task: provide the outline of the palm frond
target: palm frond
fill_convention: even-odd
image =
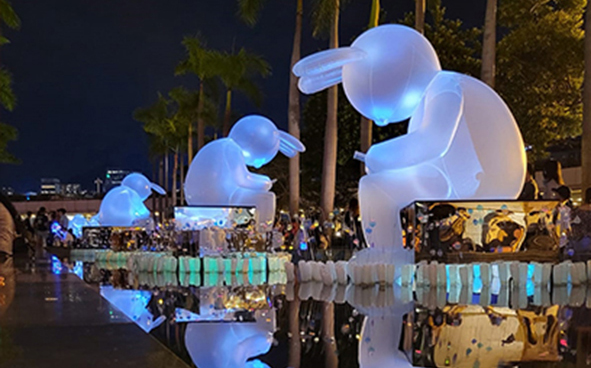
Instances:
[[[0,68],[0,103],[3,107],[9,111],[11,111],[16,107],[17,99],[12,88],[12,76],[10,72],[3,68]]]
[[[8,142],[18,139],[18,133],[17,129],[9,125],[0,122],[0,163],[18,164],[21,161],[7,151]]]
[[[0,20],[10,28],[13,29],[19,29],[21,25],[21,21],[20,19],[14,10],[10,2],[6,0],[0,0]]]
[[[248,25],[252,27],[256,24],[259,18],[260,13],[266,0],[238,0],[238,16]]]

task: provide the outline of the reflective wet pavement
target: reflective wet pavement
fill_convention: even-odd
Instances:
[[[158,368],[162,367],[181,368],[188,367],[180,359],[152,337],[146,334],[113,306],[100,296],[97,289],[86,284],[75,275],[70,273],[54,273],[50,265],[33,268],[24,261],[18,260],[4,260],[0,265],[0,367],[15,368],[58,367],[62,368],[95,367],[127,367]]]
[[[123,267],[79,262],[63,264],[55,260],[48,269],[34,271],[20,264],[15,270],[7,264],[0,268],[0,367],[102,367],[113,365],[118,367],[279,368],[289,367],[348,368],[429,367],[484,368],[508,367],[563,368],[591,367],[591,287],[582,286],[551,290],[500,289],[490,293],[462,291],[457,297],[452,291],[436,288],[415,290],[396,287],[360,287],[352,285],[324,285],[320,283],[289,284],[273,283],[270,276],[259,279],[245,275],[238,286],[234,277],[211,278],[207,275],[147,274],[135,274]]]

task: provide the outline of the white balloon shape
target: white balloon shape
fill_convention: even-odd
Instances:
[[[165,192],[163,188],[156,184],[151,182],[143,175],[139,173],[131,173],[126,176],[123,180],[121,184],[122,186],[126,186],[134,190],[140,197],[142,201],[145,201],[151,194],[153,190],[163,195]]]
[[[272,180],[266,176],[249,172],[247,166],[260,167],[271,161],[279,151],[288,157],[292,157],[299,152],[303,152],[305,148],[299,140],[288,134],[277,129],[272,121],[262,116],[252,115],[240,119],[233,127],[230,132],[229,137],[216,140],[209,143],[200,150],[193,160],[188,171],[184,186],[188,204],[204,206],[210,205],[221,206],[254,206],[257,210],[258,223],[272,223],[275,213],[275,195],[270,190],[272,186]]]
[[[371,248],[358,253],[353,262],[390,262],[396,264],[396,277],[400,275],[401,265],[414,262],[414,250],[404,248],[399,213],[402,208],[418,200],[475,199],[515,199],[520,193],[525,176],[526,158],[521,134],[511,112],[496,92],[477,79],[458,73],[441,70],[435,51],[426,38],[411,28],[400,25],[384,25],[368,30],[356,39],[351,47],[323,52],[304,58],[294,68],[294,72],[301,77],[300,84],[308,87],[303,92],[322,89],[341,80],[348,99],[359,112],[381,125],[411,118],[407,134],[372,146],[366,155],[360,155],[365,162],[367,173],[360,181],[359,193],[362,220],[366,238]],[[320,88],[311,88],[310,84],[316,84]]]
[[[105,196],[101,204],[100,209],[98,214],[90,220],[89,226],[118,226],[122,227],[137,226],[142,226],[147,227],[151,225],[150,212],[143,202],[151,195],[151,189],[161,194],[166,193],[163,189],[155,183],[151,183],[145,176],[139,173],[131,173],[123,179],[121,186],[112,188]]]
[[[99,221],[102,226],[117,226],[128,227],[133,225],[136,221],[145,219],[149,217],[150,213],[138,194],[130,188],[124,186],[120,186],[112,189],[108,192],[101,203],[99,215]]]

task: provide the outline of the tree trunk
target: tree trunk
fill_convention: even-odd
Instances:
[[[298,290],[297,286],[294,286],[294,301],[289,302],[288,313],[288,317],[289,331],[291,335],[289,338],[288,365],[291,368],[300,368],[301,360],[301,352],[300,329],[299,321],[300,305],[300,301],[298,295]]]
[[[371,9],[370,18],[369,28],[377,27],[379,23],[379,17],[381,8],[380,4],[380,0],[373,0]]]
[[[165,179],[164,184],[164,188],[166,192],[165,196],[163,212],[163,218],[167,218],[167,213],[169,206],[169,179],[170,175],[169,166],[169,153],[166,153],[164,159],[164,177]]]
[[[338,101],[338,86],[333,86],[328,90],[327,101],[327,117],[325,131],[322,180],[321,197],[321,204],[323,220],[327,220],[330,214],[334,209],[334,202],[336,185],[337,143],[337,123]],[[335,11],[331,26],[329,48],[333,49],[338,47],[338,41],[339,0],[334,0]]]
[[[484,29],[483,40],[482,65],[481,68],[481,80],[487,84],[492,88],[494,88],[495,76],[496,52],[496,22],[497,0],[487,0]]]
[[[184,195],[184,182],[185,180],[184,176],[185,172],[184,161],[184,156],[181,154],[179,157],[180,163],[179,161],[180,177],[180,183],[179,187],[180,191],[180,206],[184,206],[185,202]]]
[[[226,96],[226,102],[222,132],[223,137],[227,137],[229,133],[230,127],[231,112],[231,108],[232,90],[228,88]]]
[[[156,183],[158,183],[158,160],[154,159],[152,163],[152,181]],[[152,205],[152,212],[157,211],[157,206],[156,195],[152,195],[151,197]]]
[[[188,156],[192,158],[193,156],[193,122],[191,121],[189,121],[188,128]]]
[[[159,185],[164,188],[164,156],[163,156],[160,161],[159,166]],[[162,219],[164,206],[163,205],[164,197],[161,195],[159,195],[159,203],[158,208],[160,222]]]
[[[198,119],[197,132],[198,136],[197,145],[197,151],[199,151],[204,145],[205,126],[202,115],[203,110],[204,98],[204,90],[203,81],[201,81],[199,90],[198,103],[198,113],[197,111]],[[189,154],[189,165],[194,157]]]
[[[372,130],[373,132],[373,122],[365,117],[361,115],[360,122],[360,142],[361,152],[366,153],[369,149],[372,143],[373,135]],[[360,174],[361,176],[365,175],[365,166],[363,162],[360,162]]]
[[[415,0],[415,28],[419,33],[424,34],[425,15],[426,1],[424,0]]]
[[[334,325],[335,315],[334,310],[335,304],[331,302],[323,302],[324,309],[322,319],[322,340],[324,345],[325,359],[325,368],[338,368],[339,362],[337,354],[337,347],[335,335],[335,329]]]
[[[303,16],[303,0],[297,0],[296,16],[296,20],[290,69],[289,92],[288,123],[288,132],[293,136],[300,139],[300,100],[298,86],[298,79],[292,72],[294,65],[299,61],[301,54],[302,20]],[[292,216],[297,215],[299,210],[300,192],[300,155],[296,154],[289,162],[289,211]]]
[[[582,163],[582,190],[585,194],[586,189],[591,187],[591,0],[587,4],[585,19],[585,64],[583,100],[583,115],[582,138],[582,146],[581,151]]]
[[[373,122],[365,117],[361,115],[360,124],[360,144],[361,152],[366,153],[369,149],[372,143],[372,134]],[[379,0],[373,0],[372,5],[370,17],[369,28],[377,27],[379,23],[379,16],[381,7]],[[365,173],[365,166],[362,161],[360,164],[360,176],[363,176]]]
[[[177,182],[178,166],[179,168],[178,161],[179,157],[178,146],[174,153],[173,163],[172,182],[172,207],[174,207],[178,205],[177,200]]]

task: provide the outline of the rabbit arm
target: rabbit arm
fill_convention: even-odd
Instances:
[[[266,191],[270,190],[272,186],[272,182],[270,178],[264,175],[257,174],[249,172],[246,176],[244,181],[239,184],[243,188],[254,190],[262,191]]]
[[[372,146],[365,157],[365,163],[370,173],[388,170],[405,168],[435,159],[444,155],[450,147],[462,117],[464,100],[461,88],[455,78],[445,76],[431,84],[424,98],[424,112],[414,112],[420,117],[421,121],[411,121],[411,125],[419,124],[418,128],[407,134]]]

